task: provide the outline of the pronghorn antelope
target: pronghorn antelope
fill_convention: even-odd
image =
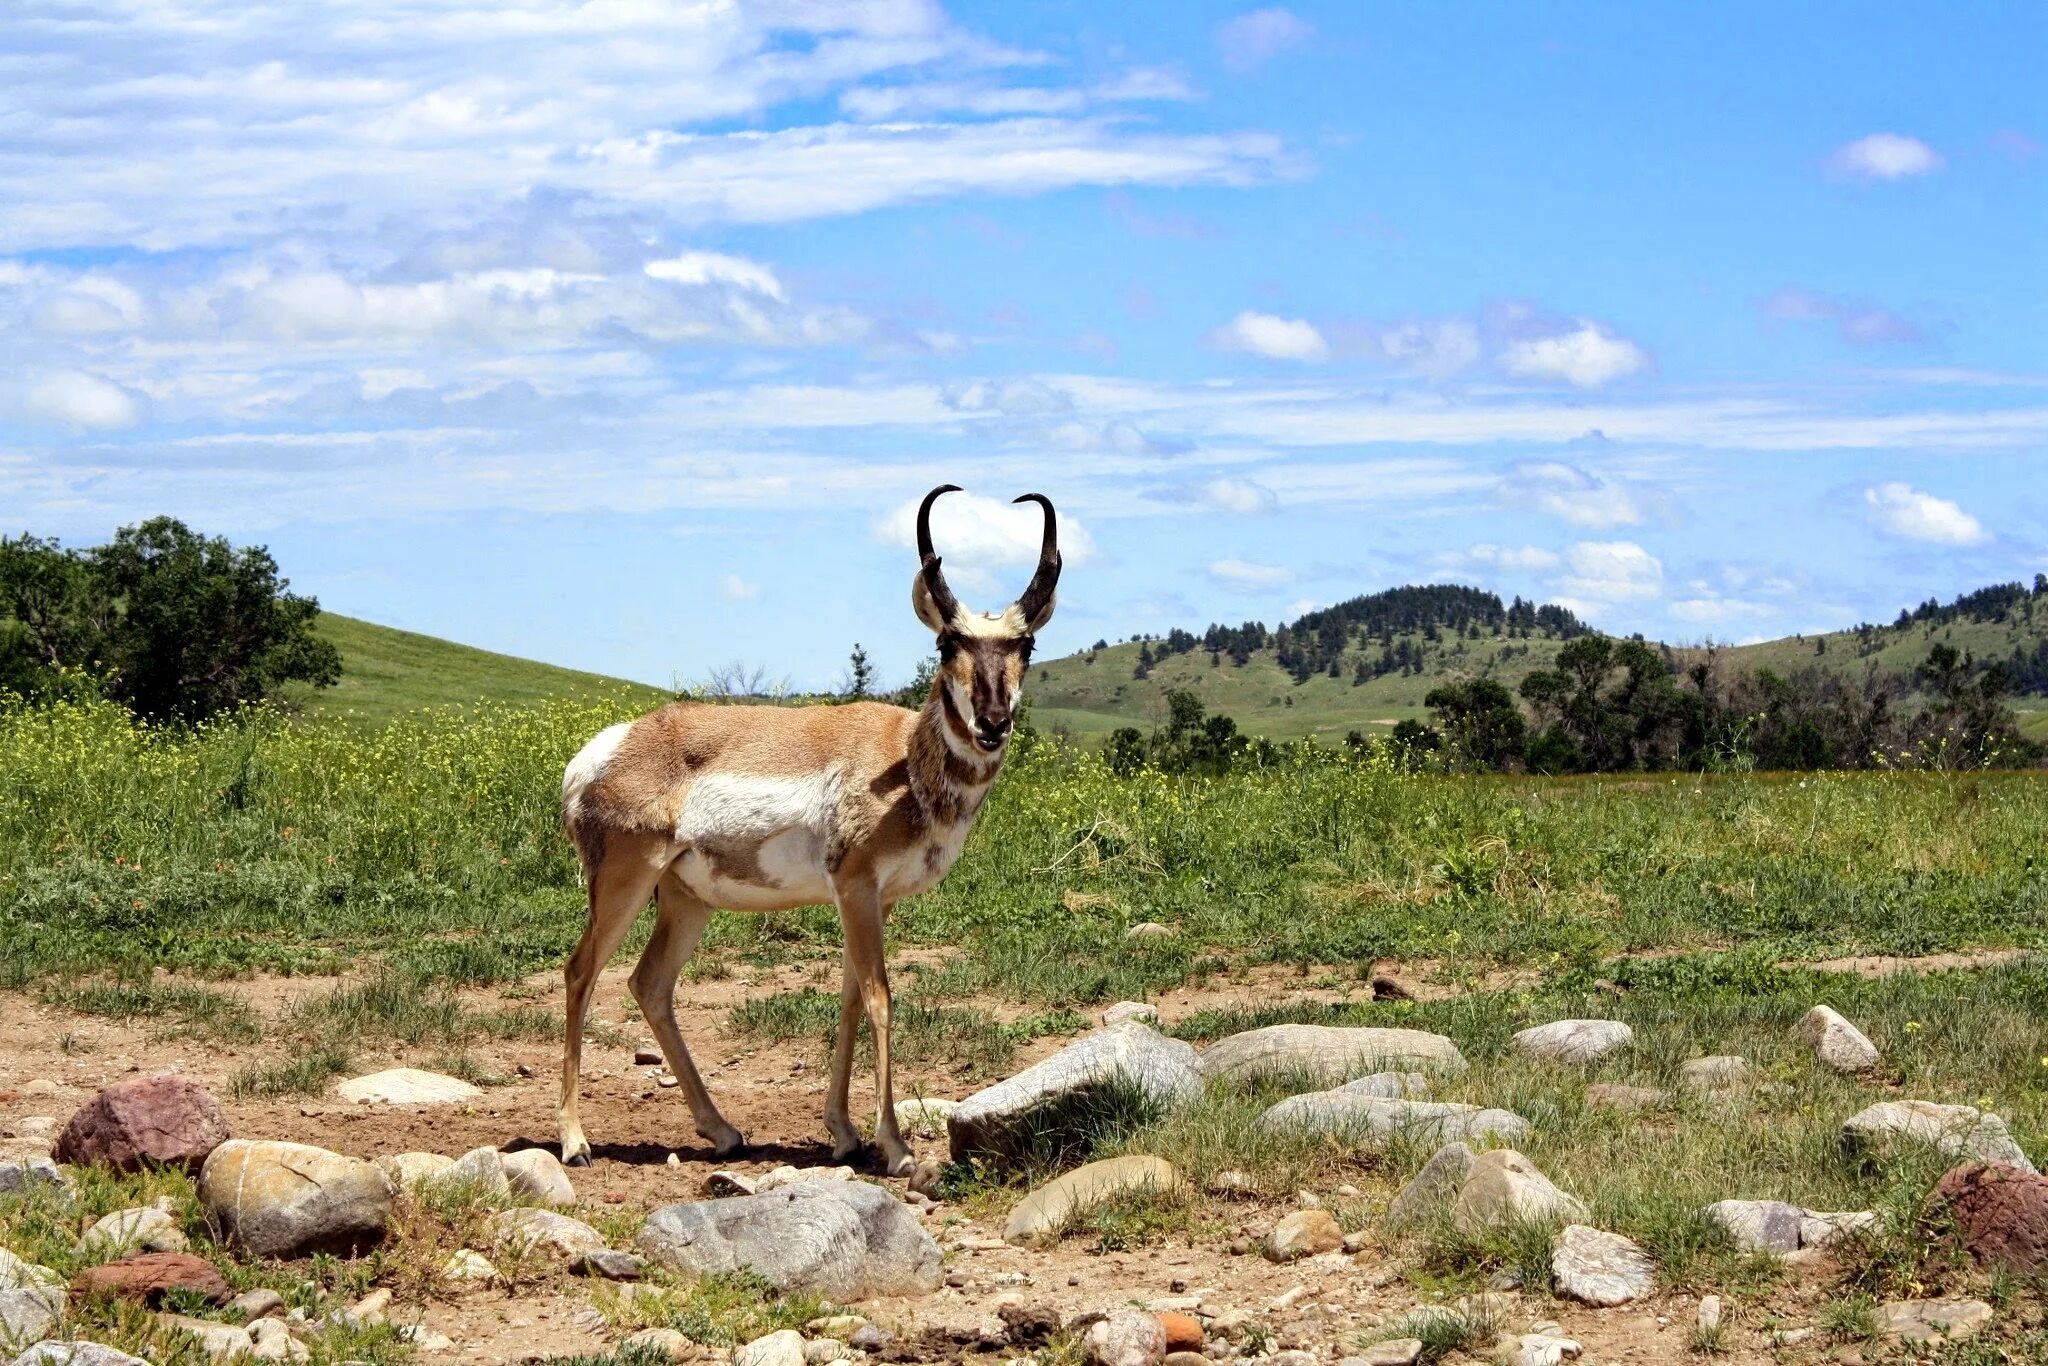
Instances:
[[[948,484],[924,497],[915,520],[920,566],[912,586],[912,610],[937,636],[940,666],[921,711],[868,702],[802,708],[675,703],[597,734],[568,764],[563,780],[564,821],[580,855],[589,894],[587,926],[567,965],[566,1039],[559,1116],[562,1158],[572,1164],[587,1164],[591,1152],[577,1113],[584,1012],[598,975],[652,895],[658,908],[654,932],[630,979],[631,989],[690,1105],[698,1133],[722,1156],[742,1146],[743,1135],[722,1117],[695,1067],[674,1015],[673,989],[714,908],[769,912],[820,903],[836,904],[844,933],[842,995],[825,1121],[839,1158],[862,1147],[847,1107],[856,1028],[864,1008],[874,1043],[877,1104],[875,1138],[890,1174],[906,1174],[914,1163],[895,1120],[890,1067],[891,998],[884,956],[884,925],[895,902],[934,887],[950,871],[1002,761],[1036,634],[1052,615],[1060,564],[1053,504],[1041,494],[1023,495],[1044,508],[1040,562],[1022,597],[998,615],[968,613],[949,590],[930,536],[929,510]]]

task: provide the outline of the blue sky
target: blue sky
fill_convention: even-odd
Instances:
[[[1035,489],[1060,504],[1069,566],[1046,650],[1210,620],[1267,620],[1406,580],[1453,579],[1570,605],[1601,627],[1679,641],[1748,639],[1892,616],[1902,604],[2048,569],[2048,89],[2048,11],[2033,6],[1737,5],[986,5],[375,0],[306,14],[228,0],[24,0],[0,33],[0,525],[88,543],[159,511],[274,550],[297,586],[335,610],[515,653],[665,683],[740,658],[807,687],[835,680],[855,639],[894,677],[929,647],[908,609],[910,504],[941,480],[971,490],[942,503],[936,531],[963,599],[995,607],[1028,578],[1036,515],[1007,501]]]

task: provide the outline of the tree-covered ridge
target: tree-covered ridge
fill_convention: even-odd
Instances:
[[[1356,597],[1312,611],[1270,633],[1262,622],[1250,621],[1235,627],[1213,623],[1200,637],[1179,628],[1141,647],[1136,676],[1142,679],[1158,660],[1204,648],[1216,663],[1225,657],[1242,668],[1256,652],[1271,649],[1279,666],[1301,683],[1318,674],[1341,678],[1345,656],[1352,656],[1354,681],[1361,683],[1393,672],[1422,673],[1426,646],[1447,637],[1568,640],[1591,630],[1563,606],[1530,603],[1518,596],[1505,605],[1497,594],[1462,585],[1408,585]]]

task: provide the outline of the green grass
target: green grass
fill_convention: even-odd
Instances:
[[[418,708],[492,702],[528,704],[564,697],[619,697],[645,710],[668,699],[667,692],[653,687],[493,652],[325,612],[316,621],[315,633],[335,644],[343,657],[343,679],[331,689],[298,689],[292,694],[312,713],[350,716],[377,726]]]

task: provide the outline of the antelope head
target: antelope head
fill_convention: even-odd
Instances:
[[[1061,569],[1053,504],[1042,494],[1024,494],[1014,502],[1035,502],[1043,508],[1043,534],[1038,567],[1023,594],[999,614],[972,613],[963,608],[946,584],[930,533],[929,518],[933,502],[958,486],[944,485],[927,493],[917,513],[916,535],[921,564],[911,592],[916,617],[936,634],[940,662],[936,685],[958,719],[971,730],[974,745],[989,755],[1001,750],[1009,736],[1036,634],[1053,615],[1055,590]]]

